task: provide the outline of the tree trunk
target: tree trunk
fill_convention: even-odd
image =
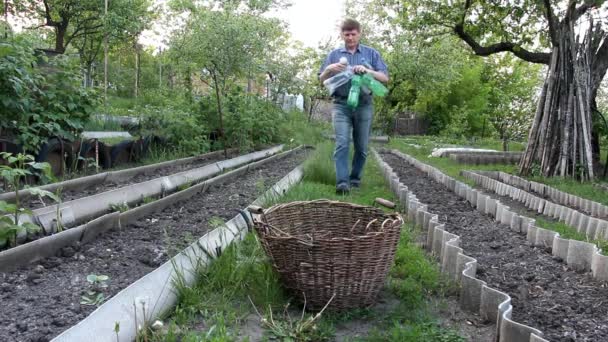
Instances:
[[[604,34],[600,28],[595,30],[592,22],[583,40],[575,40],[573,24],[569,19],[559,25],[557,41],[551,56],[551,60],[528,140],[528,145],[520,163],[520,174],[529,175],[534,165],[539,166],[543,176],[548,177],[554,176],[571,177],[583,180],[590,180],[594,178],[592,151],[592,121],[591,105],[594,100],[594,85],[591,81],[592,77],[594,48],[592,42],[597,34]]]
[[[57,25],[55,29],[56,34],[55,39],[55,51],[58,53],[62,54],[65,52],[65,48],[64,44],[65,36],[67,29],[67,25]]]
[[[219,84],[216,72],[212,70],[212,74],[214,85],[215,91],[217,104],[218,108],[218,112],[220,128],[220,137],[224,146],[224,157],[228,159],[227,150],[227,143],[224,130],[223,119],[223,114],[221,101],[221,97],[220,93]]]
[[[140,76],[140,55],[141,47],[136,43],[135,47],[136,51],[135,56],[135,78],[134,93],[134,97],[137,98],[139,94]]]

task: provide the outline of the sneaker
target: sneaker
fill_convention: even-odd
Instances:
[[[340,195],[344,195],[349,194],[350,190],[348,184],[338,184],[336,188],[336,194]]]
[[[351,181],[350,183],[350,187],[353,188],[360,188],[361,184],[360,181]]]

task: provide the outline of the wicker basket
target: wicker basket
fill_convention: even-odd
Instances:
[[[372,305],[384,283],[395,254],[403,221],[399,214],[387,214],[378,208],[326,200],[295,202],[273,206],[255,219],[255,229],[265,251],[270,258],[285,287],[309,309],[317,310],[329,303],[328,310],[341,310]]]

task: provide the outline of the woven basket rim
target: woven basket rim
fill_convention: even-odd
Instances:
[[[319,199],[307,201],[296,201],[274,205],[264,211],[264,214],[260,215],[263,219],[265,214],[266,215],[284,208],[309,204],[336,205],[348,207],[355,209],[363,209],[367,210],[372,209],[385,218],[380,223],[384,228],[384,223],[387,223],[383,230],[365,232],[365,234],[359,234],[346,237],[317,238],[313,239],[309,234],[295,234],[285,233],[287,236],[278,236],[269,234],[264,231],[267,229],[260,229],[260,226],[276,230],[276,228],[266,222],[257,220],[254,223],[259,233],[263,235],[265,239],[287,240],[296,240],[299,242],[309,244],[328,242],[340,242],[361,240],[375,237],[379,235],[385,234],[387,229],[394,229],[403,225],[404,221],[401,215],[397,212],[391,213],[387,213],[376,207],[352,203],[326,199]]]

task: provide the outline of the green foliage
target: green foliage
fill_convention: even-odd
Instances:
[[[101,275],[89,274],[86,279],[89,284],[89,288],[86,292],[86,294],[81,296],[80,304],[85,305],[98,306],[105,301],[105,296],[102,290],[108,287],[107,282],[110,278],[106,275]]]
[[[80,87],[80,81],[77,67],[67,57],[54,57],[47,61],[45,57],[37,57],[27,41],[16,39],[12,41],[0,43],[0,110],[3,114],[3,118],[0,122],[0,129],[15,137],[17,142],[23,145],[27,152],[37,152],[40,146],[50,138],[56,136],[67,139],[73,139],[83,130],[83,125],[88,119],[96,103],[96,97],[94,91]],[[38,65],[38,59],[49,62],[46,66]]]
[[[280,140],[279,127],[285,120],[284,114],[281,109],[271,102],[259,96],[252,94],[242,94],[237,87],[225,97],[223,105],[224,117],[224,126],[225,140],[228,147],[238,147],[246,149],[258,146],[274,143]],[[199,102],[201,114],[211,132],[216,132],[221,129],[217,115],[217,107],[215,101],[212,97],[204,97]]]
[[[15,194],[15,199],[14,203],[7,203],[0,200],[0,215],[10,214],[10,216],[0,216],[0,248],[5,246],[8,243],[14,246],[17,244],[17,236],[20,234],[33,234],[40,231],[40,227],[30,222],[21,222],[20,216],[26,214],[32,214],[31,210],[20,207],[20,200],[19,191],[21,184],[28,176],[32,176],[35,173],[40,173],[49,177],[51,171],[49,163],[37,163],[32,156],[21,154],[14,156],[10,153],[4,152],[0,152],[0,157],[6,161],[7,165],[0,165],[0,176],[8,190],[12,188]],[[59,199],[51,193],[40,189],[33,188],[29,191],[34,195],[50,197],[58,201]]]
[[[324,122],[315,120],[309,121],[306,113],[295,110],[284,114],[286,119],[280,124],[279,130],[279,134],[283,143],[287,143],[288,147],[293,147],[304,144],[313,146],[324,140],[323,133],[328,131],[332,128],[329,124]]]
[[[267,144],[276,133],[271,129],[277,125],[267,126],[272,120],[276,120],[275,111],[250,97],[246,97],[247,110],[255,112],[259,110],[268,111],[268,114],[255,117],[234,111],[243,105],[231,97],[239,82],[246,78],[250,80],[260,78],[265,72],[264,63],[267,57],[272,55],[274,44],[279,44],[282,36],[282,23],[278,20],[262,16],[257,5],[255,11],[240,11],[239,6],[233,2],[223,3],[218,4],[222,10],[215,10],[213,4],[196,6],[192,3],[184,7],[191,11],[187,25],[173,37],[171,53],[179,60],[183,61],[187,70],[194,69],[201,70],[200,79],[211,88],[209,92],[213,95],[216,118],[212,122],[217,123],[218,131],[224,145],[234,144],[240,146],[252,143],[242,137],[250,137]],[[264,135],[254,131],[255,126],[262,127]],[[206,103],[209,109],[212,104]],[[261,9],[268,8],[262,5]]]
[[[169,106],[162,107],[144,106],[137,109],[140,120],[140,129],[136,132],[142,136],[155,135],[166,139],[166,145],[172,146],[173,152],[182,155],[193,155],[203,153],[209,151],[210,145],[208,138],[209,131],[202,117],[191,112],[182,109]]]
[[[116,211],[122,213],[127,211],[130,209],[128,204],[125,202],[121,202],[123,203],[113,203],[109,206],[111,211]]]
[[[405,325],[398,322],[395,322],[393,326],[387,331],[374,330],[370,337],[361,340],[368,342],[383,342],[387,341],[394,342],[413,342],[424,341],[447,342],[464,342],[467,340],[460,336],[456,331],[443,328],[438,324],[433,322],[427,322],[419,324],[409,325]]]
[[[535,111],[534,104],[534,94],[538,92],[536,88],[541,84],[540,65],[528,63],[517,59],[509,55],[491,57],[491,62],[494,66],[488,70],[491,84],[489,99],[489,119],[498,135],[498,138],[506,142],[510,140],[525,140]]]

